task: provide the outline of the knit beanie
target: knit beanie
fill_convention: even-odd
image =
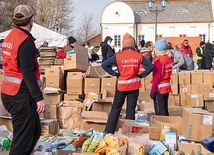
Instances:
[[[162,38],[162,39],[157,41],[157,42],[154,43],[154,47],[160,51],[162,51],[166,50],[166,38]]]
[[[76,42],[76,39],[74,37],[70,36],[68,39],[69,44],[72,44]]]
[[[134,41],[132,37],[129,33],[127,33],[123,36],[122,45],[124,47],[134,47],[135,45],[134,46]]]

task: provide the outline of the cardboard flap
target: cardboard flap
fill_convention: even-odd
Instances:
[[[79,107],[84,109],[85,107],[85,106],[82,102],[75,100],[71,101],[61,101],[58,105],[58,107],[62,106],[67,107]]]
[[[46,87],[43,91],[44,94],[60,94],[64,92],[66,91],[64,91],[59,88],[50,87]]]
[[[212,115],[212,114],[205,110],[204,110],[197,108],[184,108],[184,111],[185,109],[188,113],[192,113],[195,114],[193,113],[198,114],[211,115]]]
[[[93,120],[100,121],[107,120],[108,116],[106,112],[92,111],[83,111],[81,115],[82,118],[86,120]]]

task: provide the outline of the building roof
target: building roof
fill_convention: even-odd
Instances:
[[[198,1],[168,1],[167,5],[166,6],[165,11],[159,13],[158,16],[158,22],[161,23],[200,23],[213,22],[213,15],[212,4],[211,0],[200,0],[202,1],[196,0]],[[138,23],[154,23],[155,21],[155,14],[150,12],[149,11],[148,3],[144,0],[143,0],[139,3],[140,0],[132,0],[134,1],[128,0],[116,0],[118,1],[122,1],[126,3],[132,8],[133,12],[135,12],[135,22]],[[155,4],[154,3],[153,9],[157,8],[156,7],[156,6],[160,8],[157,9],[161,9],[161,5],[160,2]],[[137,11],[141,11],[144,10],[144,13],[140,13]]]

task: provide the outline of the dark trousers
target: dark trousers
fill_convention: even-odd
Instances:
[[[157,93],[156,98],[154,101],[155,114],[157,115],[168,116],[169,116],[168,107],[168,100],[169,94],[167,93],[168,94],[163,94]]]
[[[13,127],[13,138],[11,147],[9,155],[30,155],[32,152],[41,134],[41,128],[39,116],[36,110],[37,110],[37,105],[36,103],[29,93],[23,92],[19,92],[18,94],[14,96],[10,96],[3,94],[1,94],[2,101],[4,106],[9,113],[11,114]]]
[[[117,123],[120,115],[121,109],[124,103],[126,96],[127,98],[126,115],[125,119],[129,119],[134,120],[135,118],[135,110],[139,93],[139,90],[125,91],[122,92],[117,90],[115,91],[115,95],[111,110],[109,114],[108,119],[105,130],[105,132],[110,133],[114,133],[116,128]]]
[[[201,59],[200,59],[198,60],[197,61],[198,69],[201,69]]]

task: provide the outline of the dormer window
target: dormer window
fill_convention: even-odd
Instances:
[[[176,12],[183,13],[188,13],[190,12],[186,9],[181,9]]]

